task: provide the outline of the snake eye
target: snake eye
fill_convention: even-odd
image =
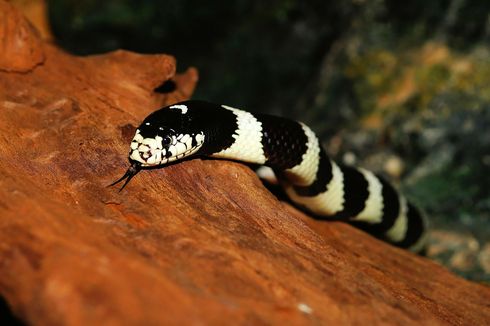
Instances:
[[[165,136],[162,141],[164,143],[162,144],[168,145],[172,143],[172,137],[169,136]]]

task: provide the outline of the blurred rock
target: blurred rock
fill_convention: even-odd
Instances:
[[[466,271],[466,272],[474,269],[477,265],[476,256],[476,252],[468,250],[462,250],[455,252],[452,256],[449,262],[451,267],[454,269],[462,271]]]
[[[396,179],[400,178],[404,171],[404,164],[401,158],[395,155],[393,155],[389,157],[388,158],[384,164],[383,170],[391,177]]]
[[[438,230],[431,232],[431,244],[428,253],[431,257],[447,253],[448,252],[452,253],[463,250],[473,252],[477,252],[479,248],[478,243],[475,238],[470,235],[465,235],[455,232]]]
[[[480,247],[478,241],[473,237],[471,235],[458,233],[449,231],[433,230],[430,236],[430,243],[427,256],[437,260],[447,261],[450,267],[454,270],[462,272],[469,272],[469,271],[478,269],[478,260],[480,256]],[[482,257],[486,256],[484,253]]]
[[[350,152],[345,152],[347,153],[344,153],[342,160],[344,164],[351,165],[355,165],[357,161],[356,155],[354,153]]]

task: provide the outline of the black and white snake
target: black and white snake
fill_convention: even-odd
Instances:
[[[131,144],[129,156],[131,166],[123,176],[112,185],[125,180],[124,187],[131,178],[143,168],[161,166],[185,158],[200,156],[209,156],[246,162],[268,166],[273,169],[288,197],[297,205],[309,211],[317,217],[347,221],[392,244],[418,252],[424,249],[426,221],[416,208],[412,205],[388,183],[380,177],[369,171],[336,163],[330,159],[321,147],[318,139],[312,130],[302,123],[265,114],[254,114],[227,106],[198,101],[186,101],[157,110],[150,114],[137,129]]]

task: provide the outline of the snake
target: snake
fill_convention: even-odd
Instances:
[[[335,162],[322,147],[316,134],[304,123],[273,115],[258,113],[253,113],[232,107],[198,100],[187,100],[158,109],[147,116],[136,130],[130,145],[129,156],[130,166],[122,177],[111,184],[111,186],[124,181],[121,191],[140,170],[159,167],[198,157],[208,157],[238,161],[271,168],[278,180],[281,188],[294,205],[307,212],[316,219],[345,221],[390,244],[418,253],[423,253],[427,244],[427,218],[384,178],[366,169]]]

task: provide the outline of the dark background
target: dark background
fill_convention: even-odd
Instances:
[[[433,226],[429,255],[465,277],[482,282],[490,282],[490,39],[490,2],[465,0],[418,0],[403,2],[391,0],[311,1],[258,1],[248,0],[208,2],[192,0],[152,1],[100,1],[50,0],[49,5],[50,21],[56,42],[67,51],[81,55],[100,53],[122,48],[143,53],[168,53],[177,57],[179,69],[196,66],[201,74],[194,97],[255,111],[267,112],[304,121],[319,134],[330,154],[338,160],[363,166],[389,176],[430,216]]]

